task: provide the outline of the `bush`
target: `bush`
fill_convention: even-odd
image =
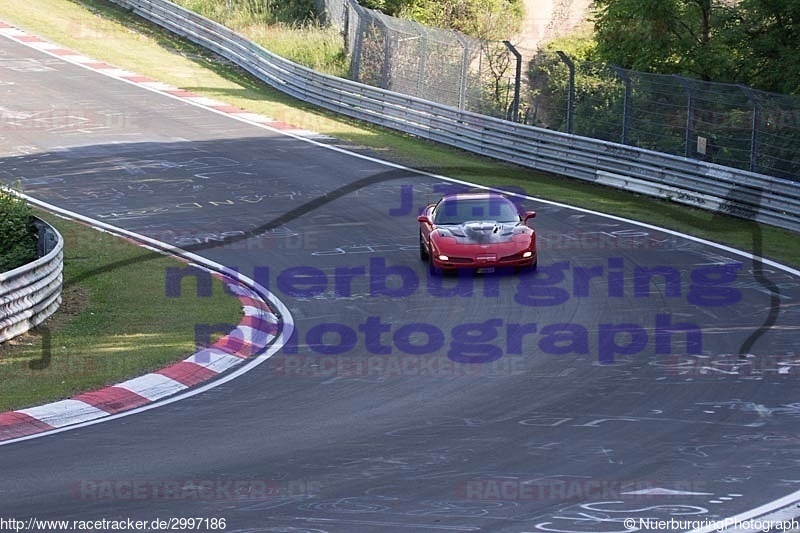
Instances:
[[[0,273],[12,270],[36,259],[36,239],[31,222],[31,210],[25,201],[5,190],[0,187]]]

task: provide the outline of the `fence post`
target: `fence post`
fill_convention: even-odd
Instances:
[[[330,17],[327,16],[327,11],[325,3],[325,0],[314,0],[315,12],[321,23],[326,26],[331,25]]]
[[[351,57],[352,62],[352,47],[350,40],[350,12],[349,3],[344,5],[343,10],[343,37],[345,52],[346,56]]]
[[[419,67],[417,87],[417,92],[416,97],[425,98],[424,85],[424,80],[426,67],[427,53],[428,35],[418,28],[414,29],[419,33],[421,41],[421,49]]]
[[[390,90],[391,88],[391,78],[392,48],[391,43],[392,41],[390,29],[384,25],[385,30],[384,45],[384,56],[381,68],[381,83],[380,87]]]
[[[623,103],[622,129],[621,136],[621,144],[628,144],[630,112],[631,81],[629,73],[618,67],[612,65],[611,67],[623,81],[625,90],[624,94]]]
[[[750,87],[738,84],[739,89],[744,93],[753,106],[753,115],[751,125],[751,145],[749,167],[750,172],[756,172],[758,165],[758,150],[760,119],[760,103]]]
[[[518,122],[519,109],[520,103],[521,75],[522,57],[520,53],[508,40],[504,40],[503,43],[516,58],[515,78],[514,91],[514,96],[510,116],[511,121]]]
[[[364,17],[361,11],[363,9],[355,2],[348,2],[348,9],[352,9],[355,14],[357,19],[355,29],[356,36],[352,52],[350,70],[350,76],[353,81],[360,81],[360,64],[365,30],[364,25]],[[347,21],[350,21],[349,16]]]
[[[460,110],[464,110],[466,103],[467,77],[468,73],[469,53],[469,47],[467,42],[459,33],[454,31],[453,33],[463,48],[460,75],[458,106]]]
[[[673,73],[673,76],[683,87],[687,94],[687,105],[684,138],[684,155],[687,159],[691,157],[691,152],[690,148],[691,144],[691,127],[693,122],[694,112],[694,93],[688,82],[681,76]]]
[[[575,91],[575,68],[574,64],[568,56],[562,51],[556,51],[559,57],[567,66],[569,70],[569,81],[567,105],[566,115],[567,133],[572,134],[573,132],[573,115]]]

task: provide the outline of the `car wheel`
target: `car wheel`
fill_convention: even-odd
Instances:
[[[538,263],[538,257],[531,265],[523,267],[515,267],[514,269],[514,273],[517,274],[531,273],[535,271],[537,269]]]
[[[420,231],[419,238],[419,247],[420,259],[423,261],[427,261],[429,257],[429,254],[426,246],[423,239],[422,233]]]
[[[431,276],[437,276],[442,274],[442,269],[439,268],[434,265],[433,258],[431,253],[428,249],[427,253],[428,257],[428,262],[429,272]]]

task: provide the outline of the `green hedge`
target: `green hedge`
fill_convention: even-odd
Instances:
[[[0,188],[0,273],[12,270],[36,259],[36,237],[31,221],[31,209],[24,200],[17,197],[6,190]]]

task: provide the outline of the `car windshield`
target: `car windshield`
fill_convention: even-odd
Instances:
[[[520,221],[519,212],[511,202],[503,198],[476,198],[464,199],[453,198],[441,201],[435,210],[434,225],[460,224],[470,221],[481,221],[488,220],[506,223]]]

